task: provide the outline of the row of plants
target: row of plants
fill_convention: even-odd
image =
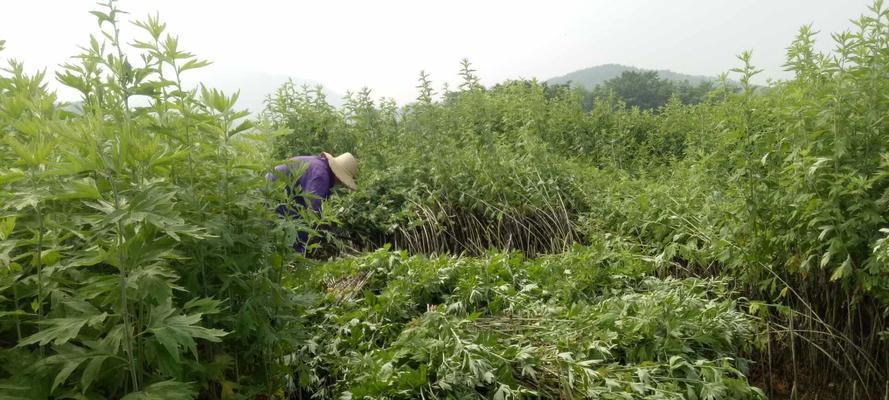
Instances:
[[[237,96],[183,85],[182,75],[208,64],[183,50],[155,16],[134,24],[138,35],[130,38],[114,1],[95,11],[100,30],[54,79],[83,94],[77,105],[60,105],[42,73],[30,74],[14,60],[0,74],[0,394],[6,398],[228,398],[285,395],[289,383],[294,396],[413,397],[759,397],[746,379],[749,359],[758,359],[767,395],[789,380],[791,396],[798,396],[808,382],[835,383],[837,393],[878,397],[889,375],[886,316],[889,299],[887,223],[887,53],[889,13],[878,0],[852,31],[835,34],[836,51],[815,52],[813,29],[806,26],[788,49],[787,67],[795,77],[760,89],[749,83],[758,72],[747,52],[734,72],[740,87],[721,83],[696,105],[675,98],[656,110],[631,107],[616,93],[602,93],[590,107],[584,92],[521,79],[484,88],[468,60],[462,61],[460,87],[435,90],[427,74],[420,74],[417,102],[399,108],[391,99],[376,100],[368,88],[348,95],[343,109],[330,107],[319,90],[286,85],[271,96],[258,124],[236,109]],[[327,203],[322,221],[337,222],[352,248],[369,251],[387,243],[410,252],[485,254],[489,248],[561,255],[528,260],[507,251],[481,259],[412,256],[384,251],[304,269],[290,248],[298,229],[315,234],[312,213],[299,220],[279,219],[272,210],[285,201],[284,182],[268,183],[261,176],[284,157],[322,152],[352,151],[363,161],[360,190]],[[751,317],[737,311],[735,292],[757,300],[744,304],[766,330],[756,341]],[[723,278],[670,279],[667,274]],[[757,341],[762,352],[748,353]]]
[[[293,274],[292,283],[298,291],[324,293],[306,315],[308,341],[292,356],[294,391],[315,398],[467,398],[553,398],[662,399],[764,398],[764,394],[745,378],[751,364],[740,355],[754,347],[759,324],[740,309],[724,279],[656,278],[654,264],[642,257],[637,246],[611,237],[602,237],[590,246],[578,247],[559,255],[530,260],[519,253],[494,252],[480,258],[410,256],[406,251],[394,252],[383,249],[366,255],[320,264]]]
[[[835,51],[816,52],[814,27],[803,27],[788,48],[785,67],[794,77],[762,88],[750,83],[759,72],[749,51],[739,56],[740,64],[698,104],[684,104],[677,98],[652,111],[629,106],[614,94],[602,94],[586,112],[584,92],[521,79],[483,88],[469,61],[462,62],[460,87],[435,90],[428,75],[420,73],[417,101],[397,110],[388,99],[375,103],[368,89],[349,96],[343,110],[332,109],[313,89],[289,87],[270,96],[265,116],[274,126],[289,131],[276,142],[281,155],[326,150],[353,151],[363,161],[360,190],[349,196],[339,196],[329,204],[356,249],[372,249],[387,243],[412,252],[484,253],[487,248],[518,249],[530,254],[559,252],[606,231],[637,240],[662,269],[685,275],[720,275],[733,277],[738,289],[750,297],[787,304],[796,312],[790,317],[772,312],[764,316],[789,334],[775,340],[774,365],[792,365],[793,392],[806,369],[811,382],[828,382],[841,375],[848,385],[839,391],[882,391],[889,372],[889,349],[884,340],[889,299],[887,227],[887,142],[887,54],[889,10],[876,0],[867,13],[854,21],[852,30],[834,34]]]

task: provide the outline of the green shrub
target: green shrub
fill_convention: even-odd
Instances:
[[[164,32],[165,25],[153,18],[137,23],[142,37],[132,45],[142,53],[140,62],[129,57],[118,21],[121,12],[113,2],[96,12],[103,42],[95,38],[56,78],[82,94],[80,106],[62,106],[46,89],[42,74],[27,76],[15,61],[0,76],[0,298],[3,318],[0,324],[0,398],[191,398],[198,393],[214,397],[274,392],[283,382],[281,355],[300,340],[300,322],[295,318],[296,298],[278,284],[283,270],[293,257],[288,249],[297,229],[308,228],[279,218],[271,212],[270,201],[255,190],[267,185],[262,174],[272,165],[270,136],[242,119],[247,115],[233,108],[237,97],[201,87],[200,91],[182,87],[181,74],[207,64],[179,48],[176,38]]]

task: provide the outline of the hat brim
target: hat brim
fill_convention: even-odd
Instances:
[[[329,153],[323,152],[333,173],[340,182],[350,190],[356,190],[357,186],[353,176],[347,173],[341,164]]]

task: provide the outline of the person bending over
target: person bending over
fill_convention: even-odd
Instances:
[[[320,215],[323,200],[328,198],[334,185],[339,184],[351,190],[356,190],[355,176],[358,166],[358,161],[352,154],[347,152],[335,157],[325,152],[317,156],[298,156],[290,158],[289,163],[276,166],[275,171],[267,174],[266,179],[274,182],[280,175],[292,178],[292,171],[303,171],[302,175],[296,180],[295,184],[286,188],[288,196],[292,198],[292,204],[281,204],[275,209],[279,215],[300,218],[299,207],[304,209],[308,207]],[[304,254],[308,239],[308,232],[299,232],[297,240],[293,245],[294,250]]]

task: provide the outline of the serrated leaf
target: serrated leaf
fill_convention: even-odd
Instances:
[[[57,346],[66,343],[78,335],[80,331],[84,326],[97,324],[105,320],[107,313],[103,313],[99,315],[65,318],[61,318],[49,319],[38,323],[42,326],[40,331],[28,337],[23,339],[18,343],[17,347],[33,344],[38,344],[42,346],[52,343]]]
[[[846,260],[838,267],[835,269],[830,278],[830,281],[835,281],[843,278],[851,274],[852,270],[851,256],[847,256]]]
[[[785,298],[788,296],[790,288],[786,286],[780,291],[779,296],[781,298]]]
[[[51,388],[50,393],[54,393],[57,387],[61,384],[65,382],[70,375],[86,358],[77,357],[65,363],[63,367],[60,371],[56,376],[54,380]]]
[[[90,14],[96,16],[100,25],[105,22],[107,21],[111,21],[111,17],[107,14],[99,11],[90,11]]]
[[[822,255],[822,257],[820,263],[820,267],[823,268],[827,266],[827,265],[830,261],[832,254],[829,250]]]
[[[82,373],[81,380],[81,391],[86,392],[91,385],[96,379],[101,371],[102,365],[109,356],[99,356],[91,358],[87,365]]]
[[[173,359],[174,361],[179,362],[180,360],[180,356],[179,347],[180,343],[175,336],[175,332],[170,329],[160,328],[151,331],[154,333],[156,339]],[[191,345],[193,341],[188,341],[183,345]]]
[[[229,133],[230,136],[232,136],[252,128],[254,127],[254,123],[250,120],[246,120],[240,124]]]
[[[14,229],[16,222],[16,216],[10,216],[0,220],[0,240],[7,240]]]
[[[184,64],[180,68],[180,72],[183,72],[187,70],[192,69],[201,68],[212,64],[212,62],[203,60],[190,59]]]
[[[153,308],[150,314],[149,330],[157,341],[174,359],[178,360],[179,349],[183,347],[188,349],[195,355],[197,351],[195,339],[202,339],[212,342],[219,342],[223,336],[227,335],[227,332],[217,329],[211,329],[200,326],[202,313],[194,313],[186,315],[177,314],[171,303],[171,299],[167,298],[164,304]],[[208,302],[204,306],[211,306]]]

